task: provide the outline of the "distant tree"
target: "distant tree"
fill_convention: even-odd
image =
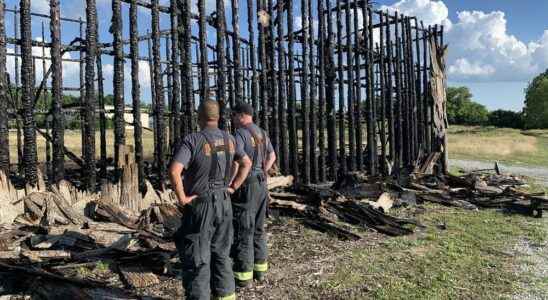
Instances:
[[[548,128],[548,70],[534,78],[533,80],[526,89],[526,95],[524,115],[524,125],[526,129],[541,128]]]
[[[448,87],[447,92],[447,116],[450,124],[467,125],[482,125],[487,123],[489,113],[485,106],[475,102],[472,99],[473,95],[467,87]]]
[[[521,112],[517,112],[505,110],[496,110],[489,113],[489,125],[499,127],[521,129],[523,128],[523,118]]]

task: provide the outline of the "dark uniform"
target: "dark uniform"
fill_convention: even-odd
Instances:
[[[237,130],[235,134],[237,147],[242,147],[252,160],[252,167],[247,179],[233,197],[235,241],[233,246],[234,274],[236,280],[243,283],[247,282],[253,279],[255,272],[255,277],[260,277],[268,270],[266,235],[264,228],[268,194],[264,169],[264,164],[269,154],[274,151],[271,143],[264,130],[253,123]]]
[[[231,178],[231,165],[234,158],[240,158],[245,156],[243,149],[236,144],[234,138],[227,133],[218,129],[207,128],[199,132],[188,135],[184,140],[174,159],[184,165],[183,181],[186,196],[198,195],[190,204],[184,206],[182,224],[175,236],[176,245],[180,255],[183,266],[183,285],[185,289],[186,299],[209,299],[212,293],[217,299],[235,299],[235,290],[232,264],[229,254],[233,240],[232,209],[227,187]]]

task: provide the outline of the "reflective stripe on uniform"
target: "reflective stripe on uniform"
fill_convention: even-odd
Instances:
[[[230,294],[225,296],[219,297],[214,298],[217,300],[235,300],[236,298],[236,294],[234,293]]]
[[[268,269],[268,263],[266,262],[262,263],[255,263],[254,266],[254,271],[259,272],[266,272]]]
[[[253,271],[248,271],[250,272],[234,272],[234,276],[237,280],[241,281],[245,281],[252,280],[253,278]]]

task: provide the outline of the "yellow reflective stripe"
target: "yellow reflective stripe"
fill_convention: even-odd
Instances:
[[[268,263],[266,262],[262,263],[255,263],[254,266],[254,271],[259,272],[266,272],[268,269]]]
[[[233,293],[226,296],[220,297],[215,298],[218,300],[234,300],[236,299],[236,295],[237,294]]]
[[[252,280],[253,278],[253,272],[251,271],[247,272],[234,272],[234,276],[237,280],[241,281],[245,281]]]

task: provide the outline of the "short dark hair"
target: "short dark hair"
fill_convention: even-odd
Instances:
[[[250,115],[252,116],[254,111],[253,110],[252,106],[250,104],[243,102],[238,102],[234,107],[232,110],[233,113],[241,113],[245,114]]]

